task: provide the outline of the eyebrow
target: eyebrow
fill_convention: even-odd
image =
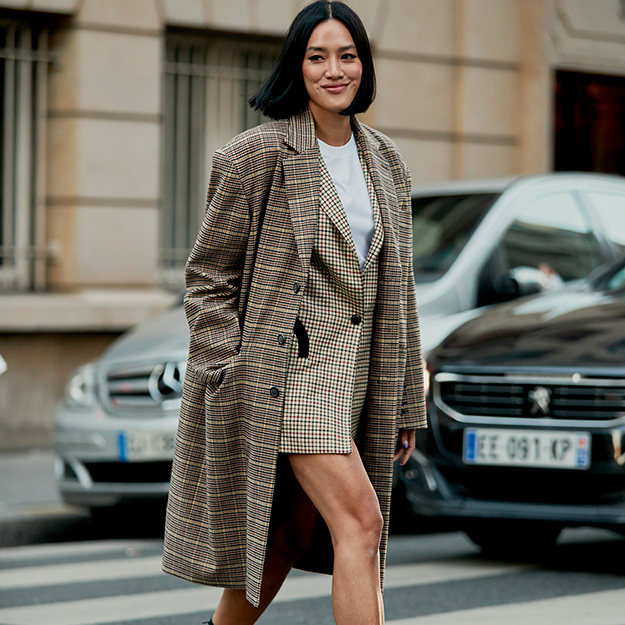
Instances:
[[[326,52],[328,48],[317,46],[311,46],[306,49],[306,52],[311,51],[321,51]],[[344,46],[338,49],[339,53],[350,49],[356,49],[356,45],[351,44],[350,45]]]

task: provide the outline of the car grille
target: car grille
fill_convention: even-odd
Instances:
[[[105,382],[103,386],[104,398],[109,408],[114,412],[126,412],[138,410],[173,409],[179,406],[186,367],[186,362],[168,362],[155,364],[121,368],[108,371],[105,376]]]
[[[435,379],[435,398],[442,408],[448,407],[462,416],[518,418],[548,418],[552,419],[602,421],[625,417],[625,382],[618,380],[595,380],[571,376],[570,381],[566,378],[507,376],[497,376],[446,374],[438,374]]]

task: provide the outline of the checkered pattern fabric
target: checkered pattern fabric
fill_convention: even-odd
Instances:
[[[347,216],[324,161],[320,157],[320,207],[308,281],[303,294],[298,316],[308,336],[309,348],[306,357],[302,357],[297,336],[293,333],[290,346],[285,391],[285,404],[281,432],[280,453],[351,453],[351,438],[356,438],[368,384],[368,369],[376,294],[378,254],[384,241],[376,195],[367,167],[363,167],[372,204],[375,228],[365,264],[361,271]],[[359,324],[351,323],[353,315],[359,315]]]
[[[289,119],[266,124],[239,135],[215,154],[203,224],[186,267],[187,293],[184,304],[190,329],[190,345],[170,484],[163,561],[165,571],[193,582],[222,587],[244,589],[251,604],[259,603],[280,441],[290,344],[282,340],[292,332],[307,285],[320,210],[320,156],[312,114],[308,110]],[[418,322],[412,262],[410,176],[392,140],[352,119],[355,138],[367,166],[378,202],[384,241],[378,253],[376,305],[368,367],[369,389],[357,444],[378,499],[385,522],[380,551],[383,580],[392,480],[392,459],[398,428],[424,427],[426,420]],[[331,573],[333,564],[331,542],[320,535],[299,565],[313,571]]]

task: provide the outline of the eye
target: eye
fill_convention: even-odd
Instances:
[[[322,56],[318,54],[315,54],[308,57],[308,60],[313,62],[322,61],[323,59],[323,57]]]
[[[346,53],[342,55],[342,59],[347,60],[353,60],[357,59],[357,55],[353,53]]]

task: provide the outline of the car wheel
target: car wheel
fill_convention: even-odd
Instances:
[[[476,520],[463,529],[468,536],[486,555],[527,559],[543,556],[553,549],[562,530],[562,526],[555,524],[539,522],[496,520]]]

